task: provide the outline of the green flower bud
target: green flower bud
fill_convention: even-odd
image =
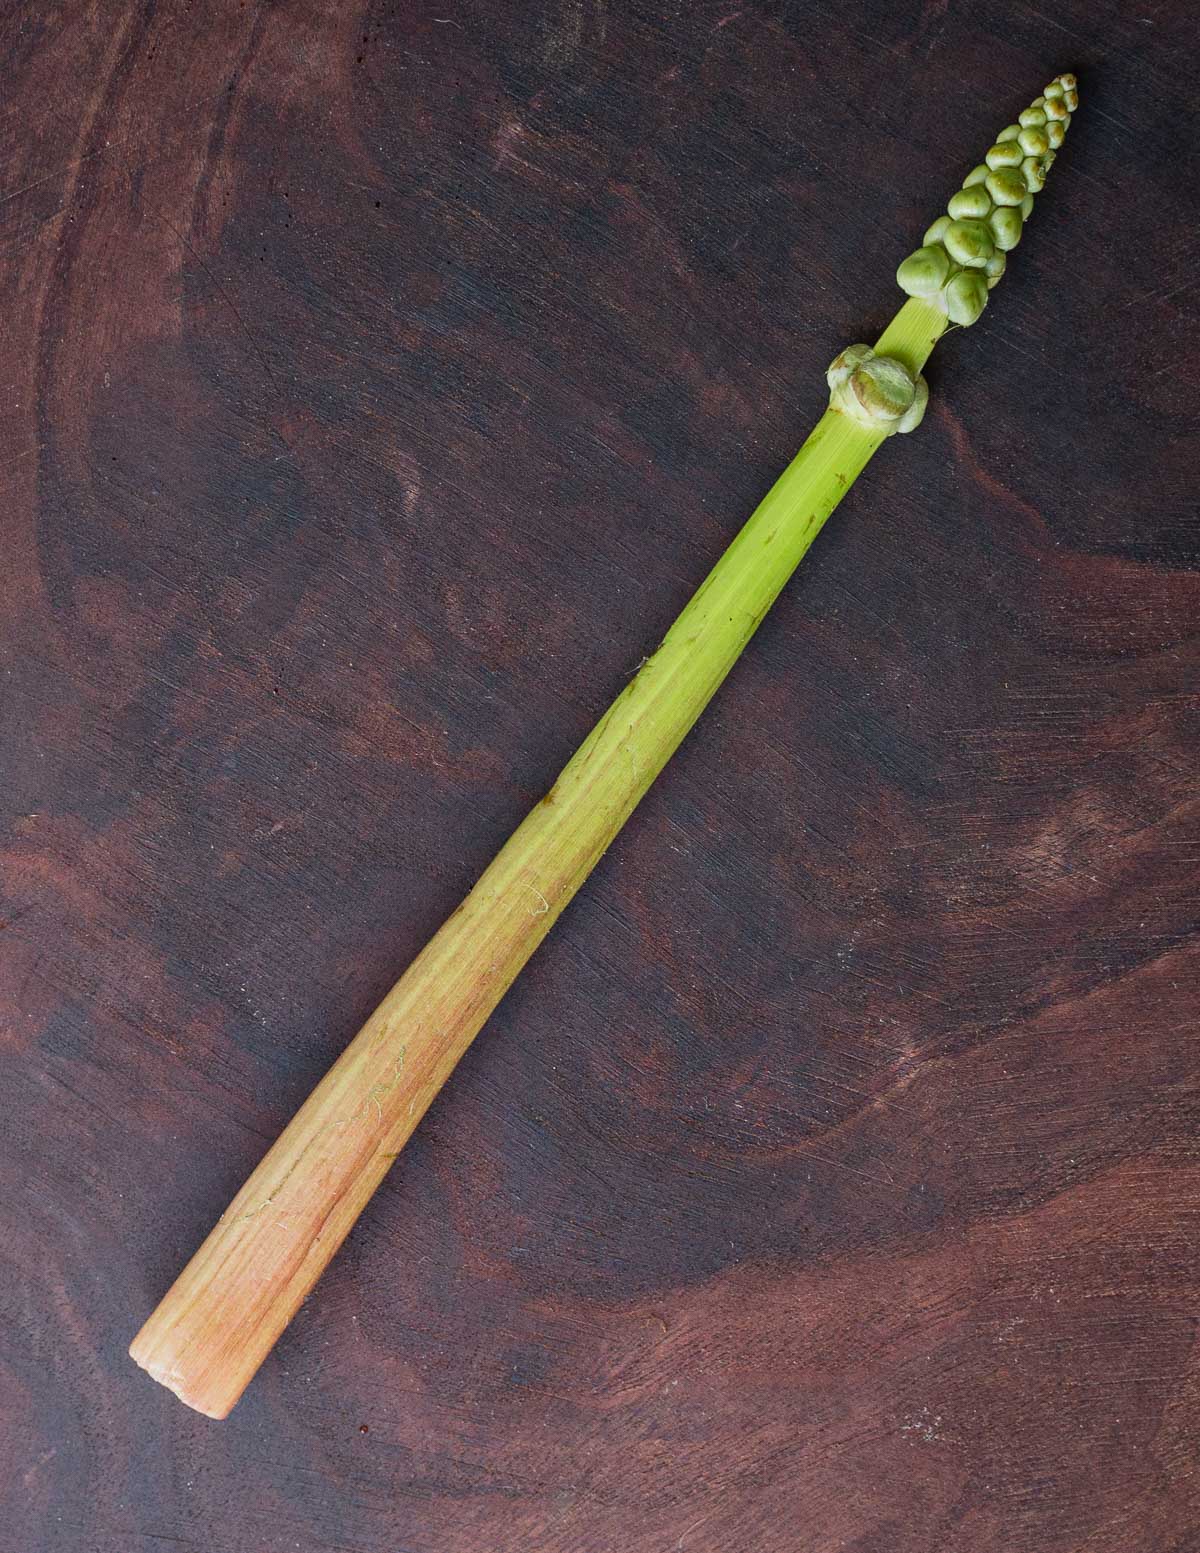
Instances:
[[[980,271],[962,271],[951,279],[944,292],[947,314],[953,323],[968,326],[978,320],[987,302],[987,281]]]
[[[908,256],[897,270],[898,285],[911,296],[931,299],[957,324],[973,323],[985,307],[988,292],[1006,272],[1006,254],[1016,247],[1059,148],[1078,102],[1075,77],[1065,73],[1053,79],[1013,123],[1003,128],[985,155],[983,163],[972,168],[947,204],[947,214],[936,219],[924,234],[924,246]]]
[[[1003,251],[1009,251],[1017,246],[1021,236],[1023,222],[1020,210],[1011,206],[1002,206],[993,210],[989,222],[996,247]]]
[[[1028,193],[1025,181],[1020,171],[1016,168],[1006,167],[988,174],[986,188],[994,203],[999,206],[1019,206]]]
[[[950,261],[943,247],[939,243],[921,247],[906,258],[897,269],[896,277],[899,287],[910,296],[931,296],[937,294],[945,284],[950,272]]]
[[[1024,155],[1016,138],[1011,141],[999,142],[989,149],[985,158],[988,167],[995,170],[1004,167],[1018,167]]]
[[[877,423],[892,419],[897,421],[911,408],[915,395],[915,385],[913,377],[902,363],[889,357],[872,354],[854,373],[850,381],[851,390],[869,419]]]
[[[857,344],[849,347],[836,358],[827,371],[831,408],[873,431],[888,435],[912,430],[921,421],[928,398],[928,388],[921,374],[914,375],[900,360],[878,354],[868,345]]]
[[[1022,128],[1018,143],[1026,155],[1036,157],[1044,155],[1049,148],[1049,140],[1046,130],[1041,127]]]
[[[986,189],[981,184],[958,190],[948,201],[947,208],[949,214],[954,221],[960,221],[985,218],[990,211],[992,202]]]
[[[982,268],[995,249],[989,228],[980,220],[954,220],[946,230],[943,237],[944,246],[952,259],[967,268]]]

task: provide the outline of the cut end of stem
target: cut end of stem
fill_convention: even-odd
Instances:
[[[129,1347],[129,1355],[149,1376],[172,1392],[180,1401],[193,1410],[215,1420],[227,1418],[238,1398],[206,1396],[203,1387],[197,1387],[179,1371],[171,1360],[156,1352],[152,1340],[146,1340],[146,1328],[142,1329]]]

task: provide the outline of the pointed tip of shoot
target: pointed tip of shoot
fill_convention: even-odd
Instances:
[[[923,244],[903,261],[897,271],[897,283],[910,297],[919,298],[940,309],[953,324],[970,325],[982,315],[989,293],[1005,272],[1007,252],[1015,248],[1078,105],[1077,77],[1067,71],[1055,77],[1014,122],[1001,130],[982,162],[971,170],[947,205],[947,211],[925,233]]]

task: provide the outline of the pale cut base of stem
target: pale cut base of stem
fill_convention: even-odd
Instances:
[[[262,1160],[136,1337],[131,1357],[188,1405],[217,1419],[227,1415],[346,1235],[466,1048],[709,701],[830,514],[883,439],[828,411],[648,660],[604,715],[544,798],[516,831],[463,902],[402,976]],[[946,321],[927,304],[908,302],[877,345],[919,370]]]

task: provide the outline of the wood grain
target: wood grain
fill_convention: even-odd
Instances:
[[[725,1553],[1189,1553],[1200,1541],[1197,1354],[1198,608],[1193,19],[1187,6],[692,5],[109,4],[8,9],[0,200],[3,289],[0,971],[0,1548],[30,1550],[364,1553]],[[893,267],[1007,114],[1060,67],[1079,72],[1086,105],[986,320],[938,349],[926,424],[876,459],[678,758],[477,1042],[237,1414],[221,1426],[188,1414],[126,1359],[128,1336],[330,1060],[464,892],[663,629],[817,416],[829,356],[891,315]]]

